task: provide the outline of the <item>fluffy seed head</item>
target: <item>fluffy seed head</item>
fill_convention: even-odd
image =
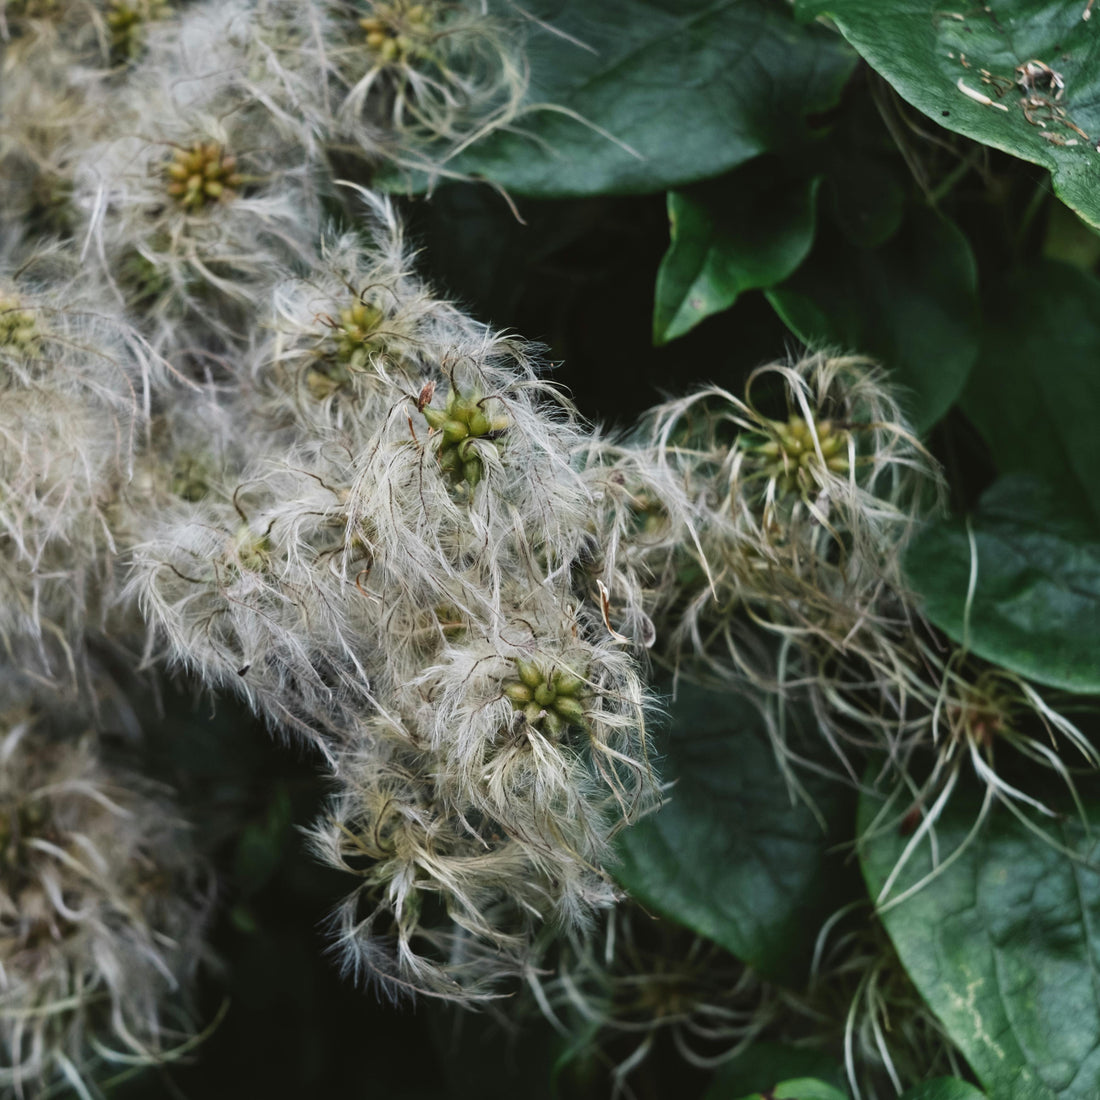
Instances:
[[[357,3],[339,4],[326,45],[339,104],[330,131],[343,147],[357,148],[367,157],[383,157],[401,166],[446,174],[446,162],[466,145],[516,118],[527,87],[527,71],[522,52],[510,29],[476,2],[374,0],[366,17]]]
[[[772,364],[752,372],[743,399],[715,388],[656,410],[651,429],[657,460],[679,474],[696,504],[695,539],[682,540],[674,569],[686,581],[694,574],[695,593],[683,590],[675,636],[703,651],[724,637],[734,669],[755,676],[739,659],[741,619],[802,644],[834,651],[886,644],[880,617],[892,598],[904,592],[901,562],[908,540],[939,486],[934,466],[906,422],[879,369],[865,359],[818,354],[792,365]]]
[[[90,739],[59,738],[30,710],[6,709],[0,739],[0,1088],[31,1094],[61,1078],[80,1087],[81,1075],[94,1059],[101,1056],[151,1062],[185,1042],[191,1031],[179,997],[194,972],[206,913],[198,866],[190,852],[185,831],[165,808],[165,793],[131,776],[115,776],[105,767]]]
[[[680,1055],[693,1066],[707,1070],[738,1055],[781,1017],[783,994],[712,942],[654,917],[627,900],[602,916],[592,936],[564,938],[554,972],[545,967],[526,975],[540,1010],[559,1033],[570,1036],[583,1050],[599,1049],[611,1070],[611,1097],[634,1096],[630,1077],[653,1051],[661,1035],[671,1037]]]

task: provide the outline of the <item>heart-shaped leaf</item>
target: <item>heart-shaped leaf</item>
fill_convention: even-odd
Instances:
[[[1032,267],[993,284],[983,297],[985,321],[981,351],[960,403],[981,432],[1001,472],[1022,471],[1046,478],[1066,497],[1076,497],[1100,519],[1100,436],[1095,419],[1100,399],[1100,281],[1089,274],[1060,263],[1039,261]]]
[[[980,657],[1041,683],[1079,693],[1100,693],[1100,534],[1090,522],[1081,519],[1044,484],[1021,476],[1002,478],[983,497],[977,511],[969,520],[958,518],[928,525],[914,541],[905,561],[909,580],[923,599],[924,614],[938,627]],[[973,578],[973,598],[967,604]]]
[[[981,792],[958,789],[935,825],[937,863],[944,868],[915,893],[882,913],[883,921],[910,976],[994,1100],[1092,1100],[1100,1094],[1100,961],[1100,840],[1073,817],[1041,824],[1060,847],[996,806],[977,836],[969,836],[979,808]],[[908,841],[895,830],[886,830],[861,845],[861,863],[871,894],[877,896]],[[895,896],[930,874],[934,866],[928,839],[907,863],[894,886]],[[878,807],[874,796],[864,794],[860,808],[861,831],[868,829]],[[1083,793],[1093,826],[1100,824],[1100,799],[1095,791]]]
[[[684,334],[708,316],[731,307],[742,291],[775,285],[790,276],[810,251],[815,225],[814,202],[818,180],[785,174],[773,157],[755,159],[731,175],[668,194],[671,243],[658,271],[654,317],[654,342],[660,345]]]
[[[811,254],[790,280],[765,293],[777,312],[797,336],[811,346],[838,347],[874,356],[890,369],[899,386],[907,389],[911,414],[919,429],[929,428],[946,412],[963,388],[978,351],[977,273],[968,242],[955,226],[928,211],[915,211],[889,240],[875,248],[859,247],[833,228],[821,227]]]
[[[1089,223],[1100,227],[1100,56],[1100,11],[1093,19],[1093,0],[998,0],[998,4],[945,4],[940,0],[863,0],[796,0],[796,10],[805,17],[828,13],[850,44],[910,103],[944,127],[1051,170],[1055,191]]]
[[[667,806],[620,835],[617,877],[627,890],[652,910],[711,939],[766,974],[782,981],[797,981],[805,972],[819,925],[837,903],[836,887],[843,875],[841,858],[828,852],[851,818],[847,793],[837,785],[808,778],[806,783],[823,819],[835,828],[828,834],[805,804],[793,801],[764,732],[761,716],[749,702],[733,694],[682,687],[673,709],[662,774],[675,782]]]
[[[508,130],[493,133],[447,164],[448,171],[489,179],[517,194],[539,197],[655,192],[721,174],[763,152],[806,142],[811,134],[805,117],[835,104],[856,60],[845,43],[823,28],[798,23],[787,5],[766,0],[664,0],[659,5],[640,0],[535,0],[522,6],[526,22],[526,51],[531,77],[527,109]],[[514,4],[496,3],[508,20],[518,18]],[[402,181],[403,186],[423,187],[423,179]]]

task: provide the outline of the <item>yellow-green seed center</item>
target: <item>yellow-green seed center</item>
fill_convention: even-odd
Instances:
[[[367,352],[376,339],[376,333],[383,319],[382,311],[375,306],[357,300],[353,305],[343,308],[339,312],[339,322],[334,331],[333,335],[336,342],[336,356],[354,369],[361,369],[365,362]]]
[[[517,678],[504,681],[503,690],[517,712],[522,712],[528,724],[554,737],[560,737],[570,727],[587,728],[587,719],[583,699],[586,693],[586,685],[583,677],[568,669],[560,668],[544,670],[534,662],[520,659],[516,662]]]
[[[427,56],[428,50],[427,45],[433,30],[434,14],[426,4],[410,4],[399,1],[390,4],[379,3],[373,4],[373,15],[359,19],[359,26],[365,33],[365,43],[370,53],[382,64],[396,64],[415,60]]]
[[[167,0],[111,0],[105,18],[110,35],[110,45],[113,58],[119,62],[133,59],[141,50],[144,24],[165,18],[170,10]]]
[[[243,182],[243,177],[238,170],[236,157],[226,151],[219,142],[194,142],[189,148],[177,150],[164,168],[167,192],[183,209],[196,212],[206,206],[232,199]]]
[[[479,399],[475,394],[464,398],[455,387],[451,389],[444,411],[427,406],[422,411],[430,427],[442,434],[439,455],[440,467],[455,485],[467,484],[472,491],[483,477],[483,462],[474,441],[487,439],[495,443],[511,424],[507,417],[492,414],[487,407],[490,399]]]
[[[37,350],[40,334],[35,315],[30,311],[22,308],[18,298],[0,294],[0,348],[21,356],[31,355]]]
[[[384,348],[384,339],[379,330],[385,316],[381,308],[357,298],[352,304],[339,309],[338,318],[326,317],[324,322],[330,329],[329,336],[318,350],[316,358],[307,375],[307,385],[315,399],[323,400],[349,383],[353,374],[366,369],[371,354]]]
[[[763,471],[768,478],[773,480],[782,494],[802,489],[806,471],[819,467],[823,458],[826,470],[840,474],[846,473],[849,466],[848,452],[851,432],[827,419],[815,421],[812,426],[803,417],[793,414],[785,421],[767,421],[771,438],[750,448],[763,459]]]
[[[263,572],[267,569],[270,559],[271,542],[267,535],[254,533],[248,525],[242,525],[237,534],[235,548],[235,557],[241,568],[247,571],[258,573]]]

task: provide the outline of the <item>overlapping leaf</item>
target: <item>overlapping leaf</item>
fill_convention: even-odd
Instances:
[[[848,1100],[847,1094],[834,1086],[812,1078],[787,1079],[763,1092],[755,1092],[743,1100]]]
[[[853,57],[842,41],[822,28],[798,24],[786,6],[769,0],[668,0],[658,5],[639,0],[539,0],[524,6],[522,17],[511,4],[498,4],[507,18],[526,18],[527,52],[531,73],[529,108],[509,132],[499,132],[477,143],[447,167],[457,172],[488,178],[515,193],[543,197],[655,192],[723,173],[765,151],[807,140],[806,116],[834,105],[853,66]]]
[[[971,520],[957,519],[930,524],[915,541],[906,561],[909,578],[924,602],[924,611],[932,622],[975,654],[1040,683],[1081,693],[1100,693],[1100,534],[1092,525],[1078,518],[1046,484],[1018,476],[1001,479],[987,492]],[[973,599],[967,607],[973,572]]]
[[[994,1100],[1093,1100],[1100,1091],[1100,871],[1096,868],[1100,842],[1072,817],[1040,823],[1051,839],[1044,838],[1004,811],[995,810],[978,836],[967,839],[978,810],[981,793],[957,791],[936,826],[936,862],[946,866],[917,892],[882,914],[885,925],[910,975]],[[878,894],[907,842],[896,830],[887,830],[861,847],[862,868],[873,896]],[[933,859],[927,843],[905,866],[894,888],[896,895],[933,872]],[[861,828],[869,826],[877,807],[874,798],[865,795],[860,808]],[[1094,794],[1085,800],[1092,821],[1100,823],[1100,802]]]
[[[682,687],[674,708],[662,775],[675,782],[667,805],[620,836],[618,878],[630,893],[651,909],[711,939],[773,978],[794,981],[803,974],[819,926],[834,904],[841,863],[827,852],[849,823],[850,810],[846,792],[834,783],[809,783],[821,816],[836,829],[836,836],[829,836],[807,806],[793,801],[762,729],[762,718],[747,701],[729,694]]]
[[[777,1082],[799,1077],[813,1077],[839,1087],[844,1073],[827,1054],[810,1049],[767,1041],[758,1041],[719,1068],[702,1100],[723,1100],[753,1092],[760,1093],[772,1088]]]
[[[918,1085],[904,1093],[900,1100],[981,1100],[986,1095],[971,1084],[955,1078],[938,1078]]]
[[[670,192],[667,200],[672,240],[658,272],[654,316],[654,342],[662,344],[684,334],[706,317],[730,307],[744,290],[773,286],[789,276],[805,258],[814,239],[816,179],[788,175],[770,158],[758,158],[729,176],[700,184],[687,190]]]
[[[1095,277],[1067,265],[1046,261],[994,283],[984,297],[985,322],[981,352],[962,399],[963,409],[979,428],[1001,472],[1027,471],[1047,479],[1067,498],[1075,498],[1100,519],[1100,431],[1095,420],[1100,401],[1100,284]]]
[[[890,369],[898,384],[908,391],[908,403],[917,426],[923,429],[935,424],[961,392],[978,351],[977,276],[973,257],[965,237],[954,225],[927,211],[916,211],[889,240],[875,248],[859,247],[835,231],[822,230],[808,260],[782,285],[766,292],[775,309],[797,336],[812,346],[838,347],[874,356]]]
[[[886,11],[881,0],[796,0],[796,10],[805,17],[827,13],[858,52],[908,101],[942,126],[1051,170],[1056,192],[1091,224],[1100,226],[1100,157],[1095,148],[1100,139],[1100,19],[1092,18],[1093,5],[1087,0],[1002,0],[994,4],[945,5],[937,0],[891,0]],[[1020,71],[1029,62],[1039,62],[1040,67]]]

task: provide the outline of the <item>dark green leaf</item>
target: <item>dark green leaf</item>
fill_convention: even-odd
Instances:
[[[833,783],[806,783],[825,820],[840,827],[829,837],[807,807],[792,801],[754,707],[735,695],[682,687],[672,713],[672,728],[662,769],[663,777],[676,780],[668,805],[621,835],[617,876],[628,891],[650,909],[711,939],[771,977],[794,982],[804,973],[820,923],[833,908],[840,864],[826,854],[850,818],[846,793]]]
[[[979,656],[1043,684],[1083,693],[1100,693],[1100,535],[1092,525],[1076,517],[1045,484],[1015,475],[999,480],[985,495],[970,522],[976,553],[976,585],[967,625],[965,608],[973,558],[966,523],[961,518],[929,524],[916,539],[905,560],[910,581],[923,600],[925,613],[934,624]]]
[[[954,1078],[938,1078],[918,1085],[903,1094],[900,1100],[983,1100],[985,1094],[971,1084]]]
[[[765,1092],[758,1092],[744,1098],[744,1100],[848,1100],[847,1094],[833,1086],[818,1080],[807,1078],[788,1079]]]
[[[801,15],[828,13],[851,44],[911,104],[947,128],[1051,170],[1056,192],[1091,224],[1100,226],[1100,158],[1094,148],[1100,138],[1100,41],[1096,21],[1083,18],[1091,7],[1086,0],[1004,0],[995,5],[975,4],[944,5],[940,0],[892,0],[886,13],[882,0],[795,0]],[[1061,96],[1049,76],[1040,76],[1026,89],[1018,84],[1017,67],[1036,60],[1058,74],[1065,87]],[[1025,94],[1034,100],[1025,111]]]
[[[236,849],[236,885],[242,896],[248,897],[260,890],[273,876],[283,858],[291,831],[292,810],[290,796],[281,785],[272,796],[264,821],[248,823],[241,832]]]
[[[811,256],[784,285],[766,292],[773,306],[796,335],[809,345],[838,347],[874,356],[890,369],[899,384],[910,391],[910,411],[919,430],[927,429],[945,413],[963,388],[978,351],[977,279],[974,260],[966,239],[957,228],[929,211],[915,211],[888,242],[874,249],[853,246],[834,230],[820,229]]]
[[[1043,245],[1043,255],[1049,259],[1064,262],[1087,272],[1093,272],[1100,261],[1100,233],[1081,219],[1077,214],[1062,203],[1054,203],[1050,210]]]
[[[532,17],[527,49],[531,73],[530,104],[553,105],[573,114],[534,107],[517,121],[513,132],[494,133],[449,164],[448,169],[488,178],[519,194],[546,197],[659,191],[723,173],[765,151],[806,142],[810,134],[804,117],[834,105],[853,66],[852,54],[840,39],[819,27],[799,25],[786,5],[768,0],[664,0],[658,5],[641,0],[541,0],[523,7]]]
[[[705,318],[730,307],[742,291],[778,284],[795,270],[809,252],[815,225],[814,202],[818,180],[787,176],[773,157],[758,158],[731,175],[668,194],[671,243],[658,271],[654,317],[654,342],[660,345],[684,334]]]
[[[739,1055],[719,1068],[702,1100],[727,1100],[753,1092],[761,1093],[773,1088],[776,1083],[794,1075],[819,1078],[839,1087],[843,1079],[843,1072],[828,1055],[819,1052],[772,1042],[760,1041],[753,1044]]]
[[[1042,820],[1041,827],[1079,858],[1073,860],[1001,808],[994,808],[986,824],[945,869],[907,899],[883,912],[884,923],[910,976],[994,1100],[1095,1100],[1100,1090],[1100,876],[1094,862],[1100,851],[1095,829],[1100,823],[1100,797],[1086,791],[1083,796],[1094,827],[1091,838],[1077,819]],[[944,863],[960,849],[979,811],[981,792],[958,789],[935,827],[939,862]],[[877,896],[907,841],[891,828],[861,846],[862,867],[872,894]],[[932,864],[927,841],[906,865],[894,887],[895,896],[929,874]],[[861,832],[869,827],[878,806],[872,796],[863,796],[860,815]]]
[[[829,165],[827,196],[829,214],[847,241],[859,247],[874,248],[886,243],[900,228],[905,215],[906,193],[895,165],[865,149],[844,149],[848,156],[834,154]]]
[[[985,332],[979,358],[962,399],[963,408],[982,433],[1001,472],[1026,471],[1046,478],[1067,497],[1078,497],[1100,517],[1100,435],[1095,418],[1100,407],[1100,281],[1081,271],[1058,263],[1040,261],[994,286],[985,297]]]

